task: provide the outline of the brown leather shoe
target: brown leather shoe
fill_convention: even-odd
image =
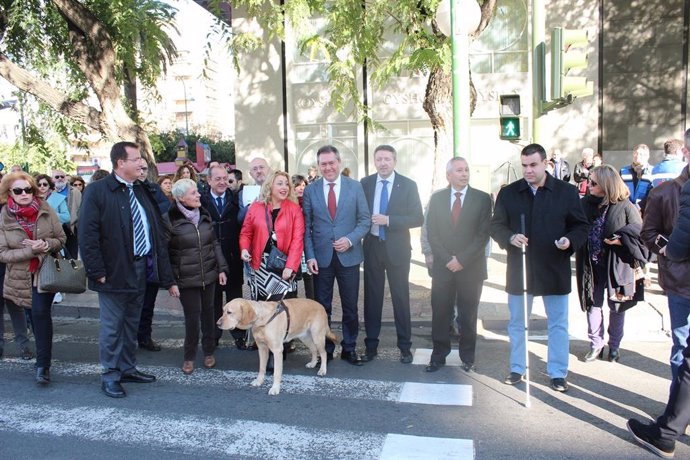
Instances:
[[[205,368],[209,369],[215,367],[216,363],[216,361],[213,355],[208,355],[210,356],[205,356],[204,359],[203,364]]]
[[[186,375],[190,375],[192,374],[194,369],[194,365],[193,361],[184,361],[182,367],[182,372]]]

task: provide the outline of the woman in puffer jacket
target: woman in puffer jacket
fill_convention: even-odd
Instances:
[[[175,282],[169,289],[170,296],[181,298],[185,319],[184,359],[181,371],[187,375],[192,374],[201,330],[201,341],[204,357],[203,364],[205,368],[213,368],[216,363],[214,356],[215,344],[214,294],[217,282],[225,286],[227,279],[228,267],[213,229],[211,218],[207,211],[201,207],[200,198],[196,183],[190,179],[180,179],[173,185],[172,194],[175,200],[168,214],[169,223],[166,227],[164,241]]]

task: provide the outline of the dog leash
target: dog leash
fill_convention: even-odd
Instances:
[[[284,303],[282,298],[278,303],[276,309],[271,317],[267,322],[266,325],[268,324],[281,313],[285,311],[287,318],[287,323],[286,332],[283,341],[287,338],[289,332],[290,326],[290,316],[289,311],[286,305]]]

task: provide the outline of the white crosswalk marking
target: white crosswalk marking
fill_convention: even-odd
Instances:
[[[393,434],[387,434],[385,442],[379,460],[426,460],[430,459],[439,460],[457,460],[474,459],[474,448],[472,440],[460,439],[435,438]]]

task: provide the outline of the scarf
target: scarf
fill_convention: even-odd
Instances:
[[[200,213],[199,208],[195,208],[191,209],[184,206],[183,204],[176,200],[176,206],[184,216],[184,217],[198,227],[200,217]]]
[[[34,239],[34,228],[40,206],[39,200],[34,196],[31,203],[27,206],[19,206],[10,195],[7,202],[7,206],[9,214],[14,216],[29,238],[30,239]],[[36,273],[39,265],[39,259],[35,257],[30,260],[29,267],[29,271],[32,273]]]

